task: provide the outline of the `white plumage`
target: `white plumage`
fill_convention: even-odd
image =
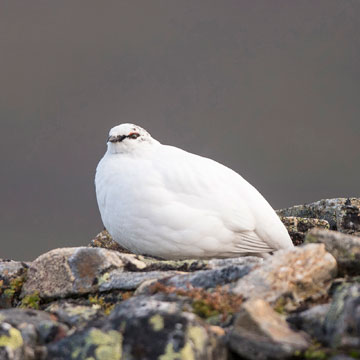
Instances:
[[[232,257],[250,254],[262,254],[293,246],[286,229],[270,205],[257,190],[234,171],[210,159],[195,155],[175,147],[161,144],[142,128],[132,124],[123,124],[110,129],[107,151],[98,165],[95,180],[97,200],[103,223],[114,239],[122,246],[135,253],[155,256],[168,259],[226,257]]]

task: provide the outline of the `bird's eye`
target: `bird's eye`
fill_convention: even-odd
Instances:
[[[138,133],[130,133],[128,136],[128,138],[135,139],[139,137],[141,135]]]

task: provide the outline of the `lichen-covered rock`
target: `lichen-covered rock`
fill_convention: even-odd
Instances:
[[[9,323],[2,322],[0,325],[0,359],[5,360],[23,360],[25,355],[24,343],[23,339],[19,330],[13,327]]]
[[[128,254],[122,254],[104,249],[98,248],[93,248],[81,247],[79,248],[70,248],[56,249],[46,253],[37,258],[31,265],[28,270],[27,279],[23,286],[22,293],[22,297],[38,292],[41,298],[52,298],[83,294],[97,291],[102,278],[103,274],[113,269],[141,269],[147,266],[134,255]]]
[[[243,306],[235,321],[234,327],[229,337],[229,342],[231,349],[243,358],[255,360],[270,359],[281,359],[286,358],[292,355],[297,351],[301,351],[307,348],[309,344],[307,339],[303,333],[298,333],[291,330],[287,323],[279,314],[275,312],[267,302],[261,299],[253,299],[246,302]]]
[[[308,244],[308,245],[291,249],[286,249],[278,251],[271,257],[265,260],[262,266],[255,269],[243,278],[239,279],[233,291],[247,298],[262,298],[274,305],[281,296],[284,300],[284,306],[289,309],[305,299],[312,298],[318,298],[326,293],[336,272],[337,266],[336,261],[330,253],[326,252],[324,244]]]
[[[310,230],[314,228],[318,228],[329,229],[330,227],[328,221],[320,219],[308,218],[294,217],[296,216],[287,217],[281,216],[283,217],[279,217],[286,227],[293,242],[295,246],[301,245],[304,241],[306,235]]]
[[[333,199],[326,199],[303,205],[299,205],[288,208],[278,210],[277,212],[279,216],[292,216],[306,218],[314,218],[327,220],[330,225],[330,229],[342,232],[356,235],[360,235],[360,198],[335,198]]]
[[[20,294],[21,290],[25,277],[27,269],[27,265],[23,262],[19,262],[6,260],[2,260],[0,263],[0,309],[5,308],[9,308],[16,305],[17,299]]]
[[[67,301],[63,300],[61,301],[52,303],[45,308],[45,311],[53,314],[63,323],[71,327],[76,327],[77,329],[84,328],[88,325],[89,322],[101,316],[102,308],[100,304],[86,305],[81,305]]]
[[[306,243],[324,243],[327,251],[333,255],[337,261],[339,273],[341,275],[349,274],[351,275],[360,274],[360,237],[340,233],[340,232],[315,229],[306,236]]]
[[[139,296],[128,300],[117,306],[107,319],[103,322],[103,326],[96,328],[92,327],[84,331],[78,332],[48,347],[48,359],[54,360],[73,359],[87,359],[91,358],[98,359],[185,359],[226,359],[226,353],[223,345],[218,336],[211,332],[211,328],[198,319],[195,315],[181,311],[181,307],[175,302],[170,302],[148,297]]]
[[[11,326],[13,330],[11,330],[17,337],[19,344],[21,341],[21,360],[35,360],[42,359],[46,351],[45,344],[59,340],[67,335],[69,331],[69,327],[58,321],[56,317],[48,313],[42,311],[19,309],[8,309],[0,311],[0,324],[6,324],[6,326]],[[0,354],[0,359],[4,359],[3,358]],[[20,336],[16,335],[18,332]]]
[[[337,288],[324,322],[324,329],[328,345],[334,347],[342,349],[360,349],[360,284],[345,284]]]

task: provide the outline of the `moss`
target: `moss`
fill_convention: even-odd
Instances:
[[[23,298],[20,304],[20,308],[29,308],[38,310],[40,307],[40,303],[41,299],[38,291],[35,291],[34,293],[27,295]]]
[[[106,301],[104,297],[97,295],[94,296],[90,295],[88,299],[91,305],[99,305],[103,311],[104,311],[105,315],[109,315],[113,309],[115,305],[115,304]]]
[[[174,294],[188,297],[192,299],[192,304],[193,312],[199,316],[206,319],[219,315],[221,315],[223,320],[224,320],[229,316],[239,311],[242,301],[242,297],[228,292],[220,287],[218,287],[211,292],[201,288],[192,288],[185,290],[170,286],[166,286],[158,282],[149,288],[152,293],[161,292],[169,294]]]
[[[14,328],[10,328],[8,332],[9,332],[9,336],[4,335],[0,336],[0,347],[6,347],[12,350],[15,350],[22,346],[23,346],[23,339],[21,335],[20,331]]]
[[[4,295],[12,299],[17,295],[19,295],[22,288],[22,286],[25,280],[25,276],[23,275],[21,275],[10,280],[9,285],[2,291]],[[4,286],[2,281],[2,287]]]
[[[193,301],[192,305],[193,311],[194,313],[203,318],[208,318],[219,315],[219,311],[214,309],[205,299],[200,299],[202,300],[197,300]]]
[[[149,319],[149,322],[152,326],[154,330],[155,331],[159,331],[163,329],[164,327],[164,320],[162,316],[158,314],[157,314],[153,316]]]

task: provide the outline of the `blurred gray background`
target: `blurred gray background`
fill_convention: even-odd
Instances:
[[[86,245],[102,227],[95,197],[93,181],[96,166],[103,154],[109,128],[123,122],[132,122],[144,127],[158,140],[217,160],[233,168],[259,189],[275,208],[333,197],[359,196],[360,82],[360,2],[356,0],[278,1],[259,0],[105,1],[25,1],[7,0],[0,3],[0,140],[1,171],[0,183],[1,207],[0,220],[1,238],[0,257],[29,260],[54,247]]]

